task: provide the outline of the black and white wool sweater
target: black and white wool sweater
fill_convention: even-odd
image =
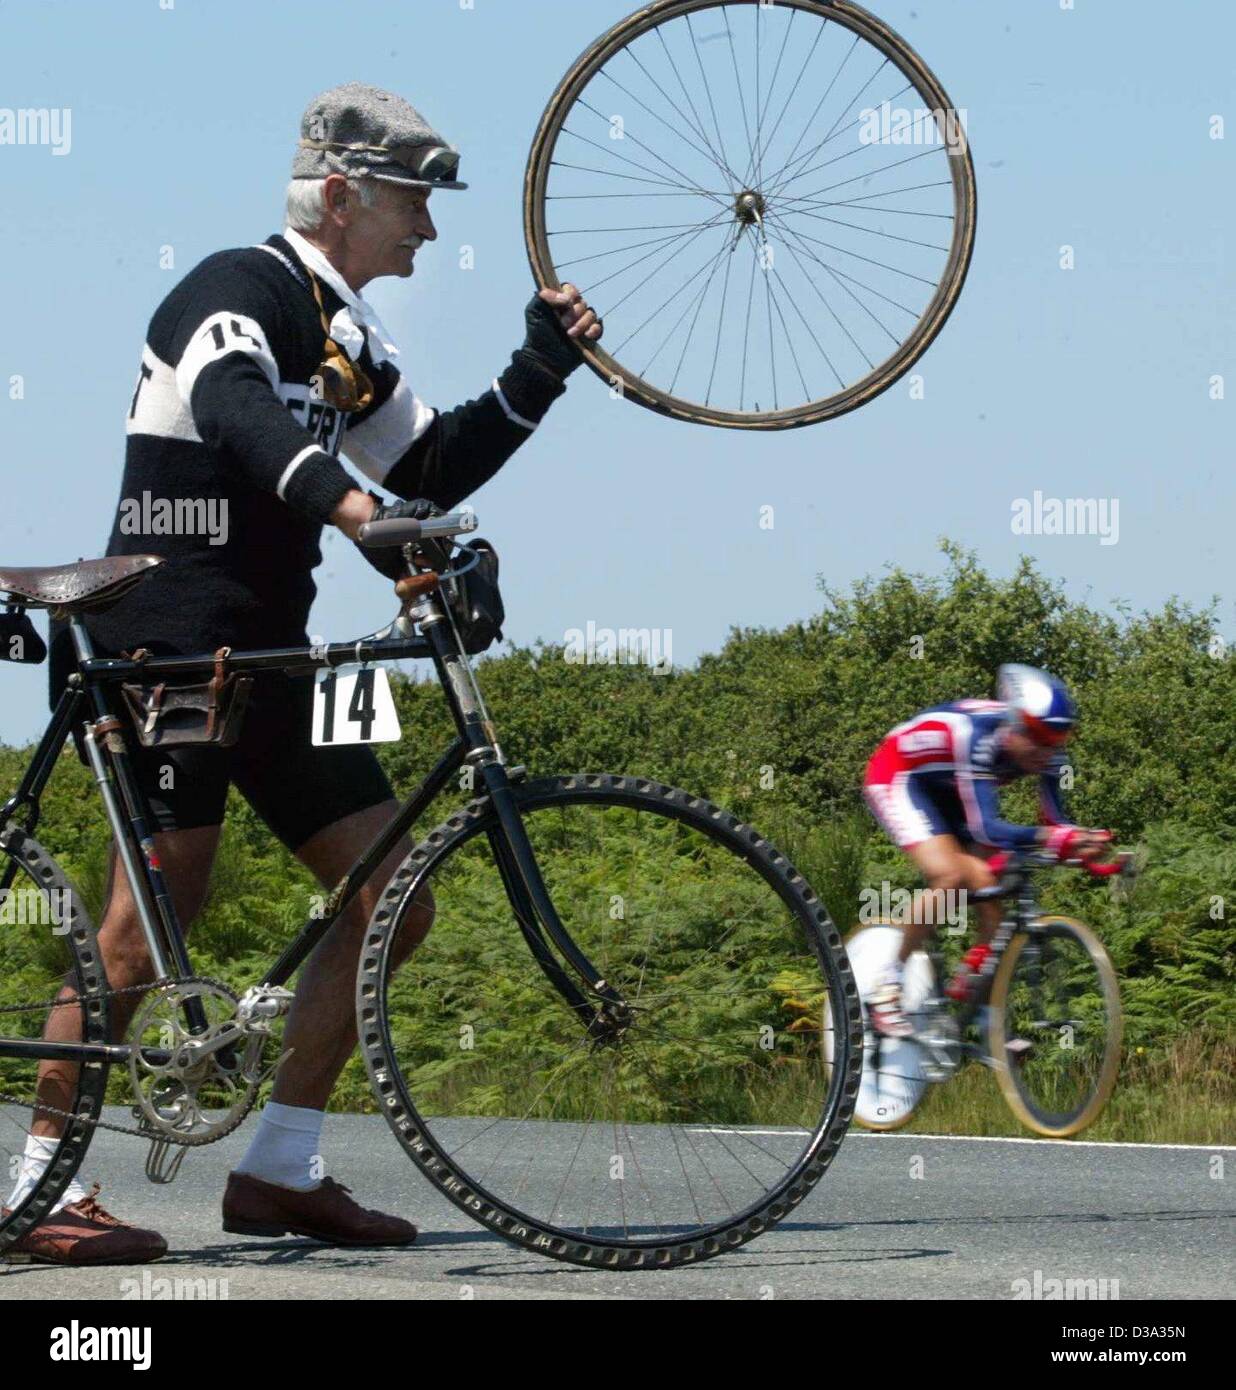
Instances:
[[[90,618],[88,628],[101,653],[142,646],[165,653],[290,644],[302,640],[315,589],[311,573],[320,560],[320,530],[346,492],[359,485],[336,459],[341,451],[367,477],[400,498],[424,497],[450,509],[490,479],[526,438],[566,385],[542,363],[519,349],[489,391],[449,411],[435,411],[421,402],[389,357],[375,365],[368,340],[357,360],[374,384],[374,398],[364,411],[345,416],[313,395],[310,383],[322,360],[325,335],[309,277],[290,242],[277,234],[259,246],[223,251],[204,260],[171,291],[152,318],[127,421],[127,444],[120,503],[107,554],[159,553],[168,561],[110,611]],[[226,540],[207,534],[154,534],[133,524],[134,516],[155,514],[150,501],[227,504]],[[328,322],[344,304],[333,288],[319,279]]]

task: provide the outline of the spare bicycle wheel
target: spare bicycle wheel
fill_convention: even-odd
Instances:
[[[777,429],[817,423],[859,407],[898,380],[929,347],[958,299],[972,254],[976,214],[975,179],[963,119],[926,65],[896,33],[850,0],[659,0],[617,24],[576,61],[549,102],[534,138],[524,181],[525,236],[534,276],[541,286],[576,285],[604,322],[604,343],[580,344],[585,361],[616,392],[649,408],[685,421],[735,428]]]

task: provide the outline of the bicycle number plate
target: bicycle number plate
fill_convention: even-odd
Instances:
[[[400,737],[400,726],[386,670],[379,666],[353,664],[317,671],[314,688],[311,743],[315,746],[329,746],[397,741]]]

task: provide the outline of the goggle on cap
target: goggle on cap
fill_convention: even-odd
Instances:
[[[409,103],[392,93],[361,83],[348,83],[321,93],[310,102],[301,119],[301,136],[292,166],[292,178],[320,179],[335,173],[354,178],[375,178],[417,187],[463,190],[469,186],[457,180],[460,153],[448,144]]]

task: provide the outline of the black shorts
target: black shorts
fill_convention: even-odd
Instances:
[[[262,820],[290,851],[296,851],[319,831],[349,815],[392,799],[395,793],[370,746],[319,747],[310,745],[313,675],[291,677],[277,671],[256,674],[238,741],[231,748],[195,747],[152,749],[138,747],[135,735],[128,740],[137,779],[149,803],[157,831],[214,826],[222,822],[229,783],[234,783]]]

